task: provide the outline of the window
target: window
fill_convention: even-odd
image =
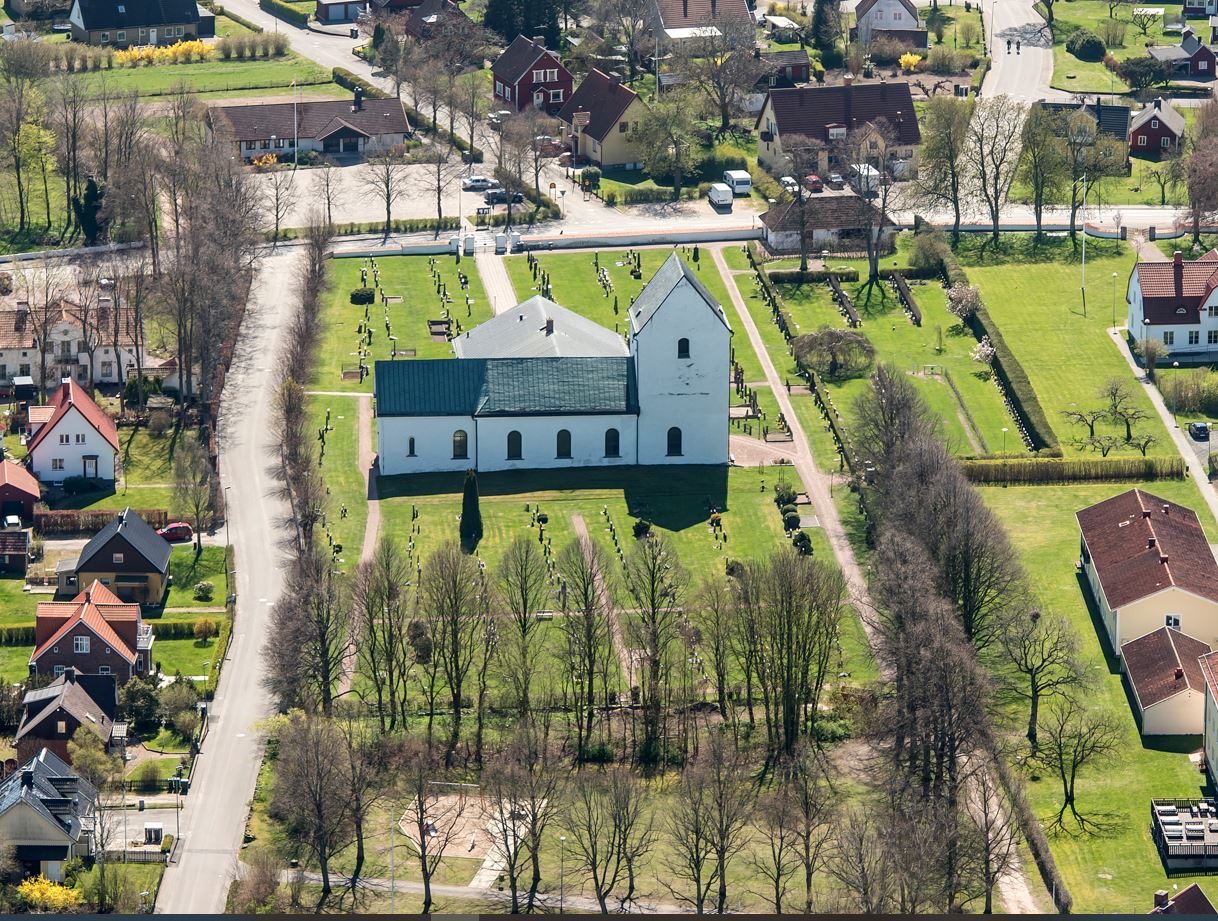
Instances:
[[[1218,330],[1209,330],[1207,333],[1207,344],[1212,345],[1218,345]]]
[[[555,103],[562,102],[564,93],[562,89],[549,90],[550,102]]]
[[[270,148],[270,143],[269,139],[265,139],[260,142],[261,149],[266,150]]]
[[[558,79],[558,69],[547,69],[545,78],[547,82],[552,82]]]
[[[100,42],[105,43],[109,42],[109,32],[100,32]]]
[[[114,373],[113,368],[113,362],[107,361],[103,361],[101,364],[101,373],[102,377],[107,378],[112,377]]]
[[[116,34],[116,41],[120,43],[126,43],[126,31],[118,31]]]
[[[1169,148],[1170,143],[1170,139],[1167,137],[1161,137],[1161,148],[1165,149]]]
[[[1159,126],[1159,121],[1156,119],[1152,119],[1151,123],[1151,127],[1154,128],[1158,128]]]
[[[1162,335],[1164,345],[1169,346],[1169,347],[1174,345],[1174,331],[1164,331]]]
[[[688,338],[679,338],[677,345],[677,355],[678,359],[688,359],[690,356],[690,343]]]
[[[67,726],[66,721],[60,721],[56,722],[56,733],[61,736],[67,734]]]
[[[27,363],[23,363],[19,365],[19,376],[30,376],[31,372],[31,365]]]
[[[408,437],[408,445],[407,456],[412,457],[416,456],[415,447],[415,437]]]
[[[614,458],[620,456],[620,434],[618,429],[614,428],[610,428],[605,431],[604,446],[604,453],[606,457]]]
[[[845,138],[846,134],[846,129],[840,125],[835,127],[830,127],[829,134],[831,140],[840,140]]]
[[[285,143],[283,138],[275,138],[275,148],[283,148]]]
[[[464,459],[468,458],[468,438],[467,433],[463,430],[457,430],[453,435],[453,441],[452,445],[453,455],[453,459]]]
[[[1165,626],[1171,629],[1179,630],[1181,625],[1181,620],[1179,615],[1173,614],[1169,614],[1165,616]]]
[[[1190,330],[1188,333],[1188,345],[1195,345],[1199,344],[1199,330]]]
[[[66,445],[70,443],[70,435],[61,433],[58,437],[60,445]]]
[[[556,457],[562,459],[570,459],[572,456],[572,443],[570,430],[562,429],[558,431],[556,438]]]
[[[1208,62],[1204,60],[1200,60],[1198,63],[1198,71],[1208,71]]]
[[[82,445],[86,443],[86,438],[85,434],[81,433],[77,433],[75,436],[75,444]]]
[[[1137,140],[1137,145],[1143,147],[1147,145],[1147,135],[1138,135]]]
[[[682,430],[678,427],[671,427],[667,433],[667,456],[682,456]]]
[[[247,151],[251,151],[255,150],[257,145],[255,141],[248,141],[248,140],[244,142],[244,146]]]
[[[7,366],[4,364],[0,364],[0,380],[8,380]]]
[[[519,431],[513,430],[508,433],[507,440],[507,460],[518,460],[522,459],[522,437]]]
[[[53,458],[51,467],[52,471],[61,472],[65,469],[63,458]]]
[[[138,672],[142,672],[144,669],[143,662],[144,664],[142,653],[138,653],[135,664],[135,670]]]
[[[112,563],[116,565],[123,564],[124,562],[124,553],[113,553],[112,558]]]
[[[73,641],[74,654],[88,654],[90,651],[90,636],[74,636]]]
[[[626,120],[619,123],[619,133],[623,134],[627,133],[629,128],[629,124]]]
[[[537,69],[532,72],[532,79],[534,83],[544,82],[546,78],[546,71],[543,69]]]
[[[110,666],[106,665],[102,665],[98,667],[98,675],[111,675],[111,670]]]
[[[61,676],[65,670],[65,666],[61,665],[55,665],[54,668],[54,675],[57,677]]]

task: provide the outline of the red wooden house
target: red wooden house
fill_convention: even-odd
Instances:
[[[1158,97],[1154,102],[1134,115],[1131,120],[1128,139],[1130,154],[1156,155],[1176,152],[1182,143],[1185,131],[1185,122],[1183,116],[1173,108],[1171,104]]]
[[[1150,56],[1164,64],[1169,70],[1171,76],[1199,80],[1212,80],[1215,75],[1215,66],[1218,59],[1215,54],[1200,38],[1191,27],[1186,27],[1182,32],[1180,44],[1169,46],[1148,46],[1147,51]]]
[[[519,35],[492,65],[494,96],[498,102],[515,112],[523,111],[530,105],[555,115],[570,97],[573,89],[573,78],[556,53],[547,49],[540,38],[532,39]]]

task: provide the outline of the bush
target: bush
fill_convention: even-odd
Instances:
[[[945,257],[950,255],[950,248],[947,240],[942,233],[927,223],[914,236],[909,257],[909,263],[912,268],[937,274],[942,271]]]
[[[136,789],[142,792],[153,792],[159,788],[161,779],[159,766],[156,762],[149,761],[137,768],[134,774],[133,779]]]
[[[0,295],[8,295],[13,293],[13,276],[11,272],[0,272]]]
[[[1127,83],[1135,92],[1160,84],[1168,83],[1170,76],[1170,72],[1166,64],[1149,56],[1126,58],[1121,61],[1117,69],[1118,76]]]
[[[912,51],[912,46],[908,43],[885,35],[881,32],[870,44],[870,55],[874,63],[883,65],[897,63],[903,56]]]
[[[137,378],[133,377],[128,379],[124,388],[123,397],[124,403],[130,405],[137,405],[141,403],[141,389],[140,382]],[[150,377],[146,375],[142,378],[143,399],[146,400],[147,396],[154,394],[160,394],[162,390],[162,380],[158,377]]]
[[[796,505],[792,504],[786,504],[781,507],[780,512],[783,516],[798,514],[798,509]]]
[[[1006,458],[983,458],[965,459],[960,462],[964,473],[972,482],[984,485],[1031,484],[1083,482],[1112,482],[1181,479],[1185,476],[1184,460],[1179,456],[1151,457],[1078,458],[1030,457]]]
[[[1127,24],[1117,19],[1105,19],[1099,23],[1099,36],[1107,48],[1123,47],[1127,28]]]
[[[790,484],[785,482],[781,482],[775,485],[773,498],[776,505],[781,509],[787,506],[793,506],[797,495],[795,488]]]
[[[787,514],[783,516],[783,522],[784,530],[789,531],[797,531],[800,527],[800,516],[796,513],[792,514]]]
[[[16,888],[16,899],[18,904],[30,912],[61,913],[72,912],[82,904],[82,895],[80,891],[55,883],[40,875],[23,881]]]
[[[1101,39],[1094,33],[1087,29],[1077,29],[1068,39],[1066,43],[1067,51],[1081,60],[1088,61],[1101,61],[1107,49]]]
[[[808,556],[812,555],[813,551],[811,540],[807,532],[800,529],[794,536],[792,542],[793,548],[801,555]]]
[[[375,289],[368,287],[359,287],[352,290],[350,297],[350,302],[354,305],[364,305],[373,304],[375,297]]]
[[[63,487],[64,491],[67,495],[74,496],[84,494],[93,491],[94,487],[91,481],[81,476],[71,476],[63,481]]]
[[[115,514],[113,510],[98,509],[78,510],[65,509],[61,510],[51,510],[36,507],[34,514],[33,530],[40,535],[79,533],[93,534],[100,530],[114,518]],[[163,509],[137,509],[136,512],[153,528],[164,527],[168,522],[168,512]]]
[[[602,175],[601,170],[595,167],[590,166],[584,168],[581,172],[581,182],[584,187],[595,190],[599,188]]]
[[[636,539],[641,539],[650,535],[652,526],[650,522],[642,518],[638,518],[633,525],[633,534]]]
[[[335,67],[331,72],[333,82],[346,89],[353,91],[358,87],[363,90],[365,98],[388,98],[389,94],[345,68]],[[417,125],[422,123],[418,119],[418,113],[411,110],[407,113],[411,120],[411,123]]]
[[[172,427],[172,417],[168,411],[164,410],[158,410],[150,413],[148,424],[149,433],[156,437],[162,436]]]
[[[303,27],[307,25],[309,14],[293,5],[282,0],[259,0],[260,9],[276,17],[298,26]]]
[[[197,583],[194,587],[193,596],[195,600],[204,602],[212,600],[214,592],[214,587],[211,582],[205,580]]]
[[[932,73],[941,75],[956,74],[961,68],[961,56],[950,48],[943,45],[936,45],[929,50],[926,59],[926,69]]]
[[[1158,383],[1166,405],[1173,413],[1193,415],[1200,414],[1210,417],[1218,417],[1218,373],[1208,368],[1198,368],[1191,370],[1162,376]]]

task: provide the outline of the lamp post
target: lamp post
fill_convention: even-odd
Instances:
[[[1004,426],[1001,430],[1003,437],[1003,453],[1005,456],[1006,450],[1006,439],[1008,428]]]
[[[1117,328],[1115,318],[1115,298],[1116,294],[1117,272],[1114,271],[1111,276],[1112,278],[1112,327],[1115,335]]]
[[[224,509],[225,527],[226,551],[229,544],[229,520],[230,514],[229,510],[228,493],[231,488],[231,485],[226,485],[223,487],[224,493]]]
[[[566,835],[560,835],[560,915],[564,909],[565,887],[565,845]]]

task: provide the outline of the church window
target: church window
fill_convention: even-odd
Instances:
[[[690,342],[688,338],[679,338],[677,345],[677,355],[678,359],[688,359],[690,356]]]
[[[620,456],[620,434],[618,429],[614,428],[608,428],[605,433],[605,439],[604,452],[606,457],[614,458]]]
[[[682,456],[682,432],[680,428],[674,426],[669,429],[667,433],[667,456]]]
[[[415,437],[408,437],[408,450],[407,454],[410,458],[416,456],[415,445]]]
[[[572,448],[571,435],[570,430],[562,429],[557,432],[556,443],[556,457],[562,459],[570,459],[572,456]]]
[[[468,438],[467,433],[463,430],[457,430],[453,435],[453,459],[468,459]],[[413,454],[413,446],[411,452]]]
[[[522,459],[522,437],[520,432],[513,430],[508,433],[507,440],[507,460],[518,460]]]

